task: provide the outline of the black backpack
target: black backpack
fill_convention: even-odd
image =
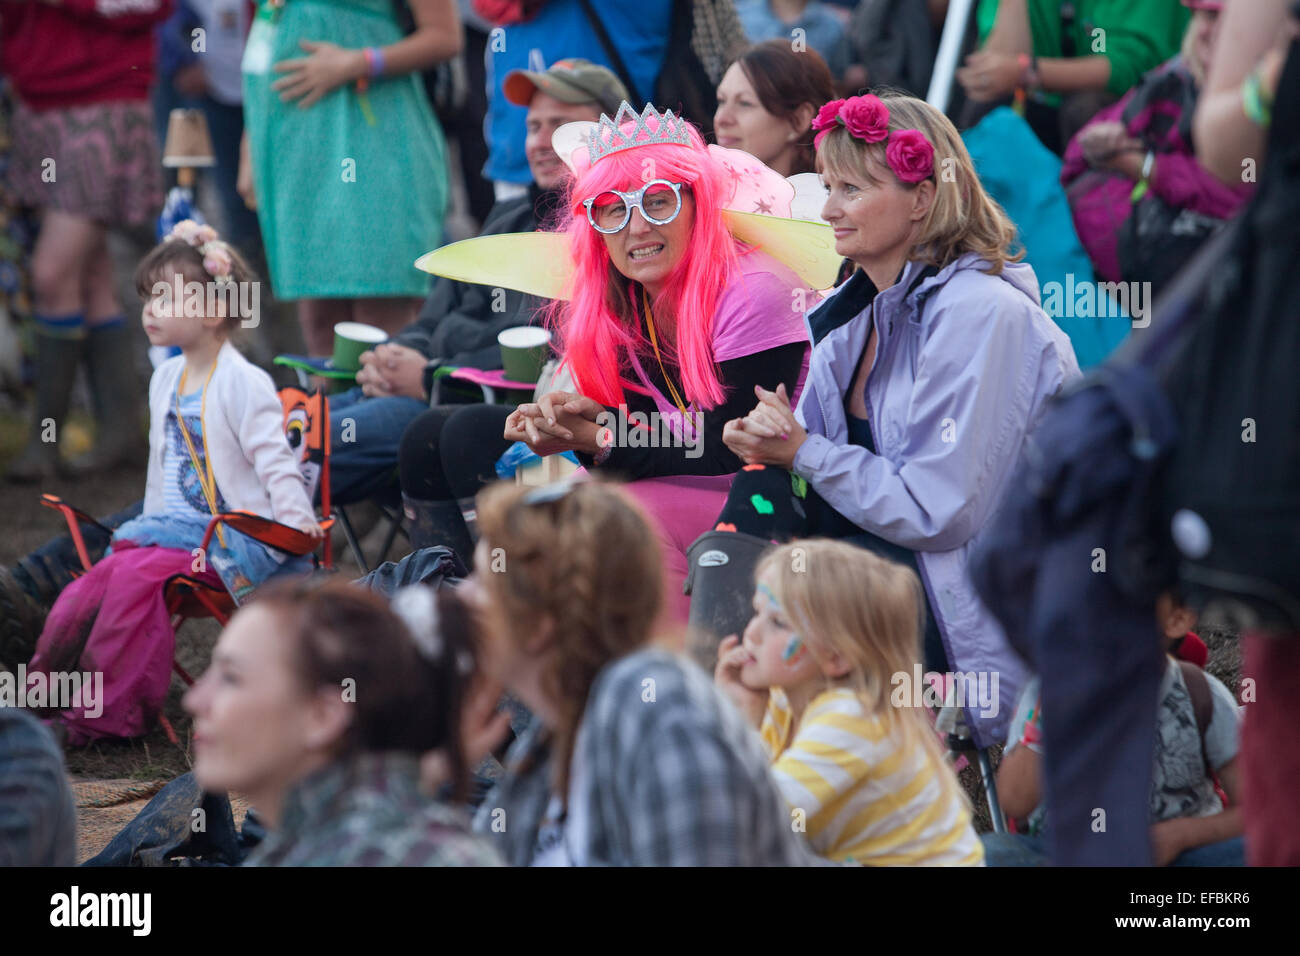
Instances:
[[[1238,629],[1300,630],[1300,367],[1300,111],[1300,43],[1294,43],[1279,83],[1267,153],[1258,192],[1242,213],[1229,250],[1212,267],[1220,274],[1184,349],[1169,368],[1164,382],[1181,424],[1182,437],[1168,465],[1162,498],[1164,524],[1178,550],[1178,575],[1187,597]]]

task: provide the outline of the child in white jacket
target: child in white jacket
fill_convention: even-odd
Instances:
[[[31,679],[41,672],[102,672],[102,693],[72,701],[49,701],[75,745],[99,737],[135,736],[149,729],[161,709],[169,684],[174,637],[163,595],[167,581],[180,573],[220,588],[223,578],[253,587],[274,574],[311,569],[310,556],[290,557],[222,525],[205,553],[198,550],[212,514],[241,510],[260,514],[319,538],[324,533],[316,521],[306,485],[284,433],[282,407],[270,377],[243,358],[228,340],[232,330],[253,316],[242,315],[253,273],[212,228],[186,220],[141,261],[135,277],[145,303],[142,319],[150,344],[179,347],[182,353],[159,366],[150,382],[150,448],[144,509],[141,516],[120,526],[104,559],[63,591],[50,613],[28,671]]]

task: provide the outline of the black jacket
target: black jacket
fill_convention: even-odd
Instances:
[[[511,290],[438,278],[421,308],[417,321],[395,337],[394,342],[415,349],[440,364],[491,370],[502,367],[496,335],[505,328],[531,324],[547,300]],[[535,231],[557,200],[554,190],[540,190],[534,183],[526,196],[498,203],[491,210],[479,234],[486,235]]]

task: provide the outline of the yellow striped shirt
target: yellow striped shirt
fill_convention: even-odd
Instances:
[[[942,789],[940,775],[954,772],[947,765],[936,765],[924,748],[906,749],[884,722],[868,714],[854,691],[844,688],[824,691],[809,703],[793,741],[788,740],[793,715],[783,691],[773,687],[760,732],[773,762],[773,775],[791,811],[793,825],[800,826],[816,853],[833,860],[871,865],[983,865],[983,850],[963,801]]]

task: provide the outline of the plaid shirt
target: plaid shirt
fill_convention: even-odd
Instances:
[[[333,764],[296,785],[286,800],[281,823],[250,855],[245,866],[500,866],[500,859],[489,844],[468,832],[467,822],[456,809],[430,800],[419,791],[417,758],[403,753],[369,753]]]
[[[585,815],[581,846],[573,845],[574,834],[565,835],[575,859],[594,865],[723,866],[811,864],[817,862],[791,824],[790,817],[774,785],[757,734],[716,690],[708,677],[689,660],[657,649],[644,649],[605,667],[592,685],[574,753],[587,771],[571,795],[570,816]],[[510,748],[506,775],[480,805],[474,828],[492,837],[501,853],[511,865],[529,865],[551,797],[551,774],[547,732],[536,723]]]
[[[18,708],[0,706],[0,867],[21,866],[73,866],[76,862],[76,814],[65,772],[62,752],[49,731],[32,715]]]

